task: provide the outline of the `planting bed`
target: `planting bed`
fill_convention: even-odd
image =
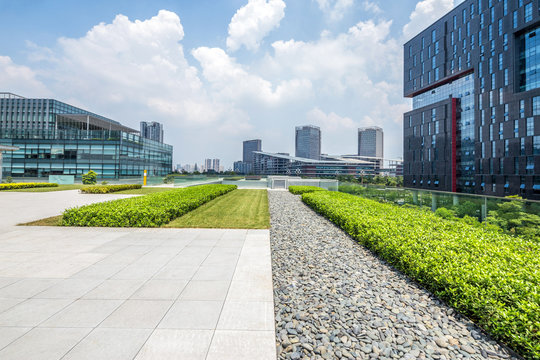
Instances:
[[[4,184],[0,184],[0,191],[3,190],[14,190],[32,188],[37,188],[54,187],[58,187],[58,183],[8,183]]]
[[[292,194],[299,195],[306,193],[308,193],[318,191],[322,191],[326,190],[320,187],[312,186],[289,186],[289,190]]]
[[[203,185],[193,187],[174,190],[137,197],[94,204],[66,210],[63,214],[62,225],[71,226],[93,226],[116,227],[158,227],[186,213],[219,196],[236,189],[236,185]]]
[[[96,194],[102,194],[115,192],[128,190],[141,189],[143,185],[137,184],[122,184],[118,185],[96,185],[83,187],[80,191],[83,193]]]
[[[514,357],[489,338],[477,327],[421,287],[358,244],[344,232],[326,219],[316,214],[303,204],[298,197],[286,192],[270,191],[269,196],[271,219],[271,237],[276,327],[276,337],[279,359],[369,359],[509,359]]]
[[[495,338],[507,344],[526,358],[540,359],[540,246],[536,243],[466,223],[442,219],[428,211],[385,204],[343,193],[316,192],[303,195],[302,200],[316,211],[332,221],[357,240],[394,266],[421,284],[487,330]]]

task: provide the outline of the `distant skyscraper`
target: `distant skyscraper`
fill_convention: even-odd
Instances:
[[[219,172],[220,164],[220,160],[218,159],[205,159],[204,167],[205,171],[212,171]]]
[[[312,125],[308,125],[306,126],[300,126],[296,127],[295,146],[295,156],[298,157],[319,160],[321,153],[321,133],[320,128]]]
[[[261,151],[262,149],[262,141],[259,139],[256,139],[252,140],[248,140],[243,142],[243,162],[248,164],[253,165],[253,152],[256,151]]]
[[[212,169],[217,172],[220,172],[220,159],[212,159]]]
[[[144,122],[144,121],[140,123],[140,133],[142,137],[146,138],[163,143],[163,137],[164,133],[162,124],[157,122]]]
[[[383,129],[375,126],[373,127],[358,128],[358,156],[378,157],[383,158]]]

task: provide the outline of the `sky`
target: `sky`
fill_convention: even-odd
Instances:
[[[294,126],[311,124],[321,127],[323,154],[353,154],[357,152],[357,128],[367,126],[381,126],[384,131],[384,153],[386,158],[402,158],[402,114],[411,109],[410,99],[403,98],[403,44],[458,4],[461,0],[97,0],[0,0],[0,92],[11,92],[29,98],[53,98],[107,117],[138,130],[140,121],[158,121],[164,124],[165,142],[174,146],[173,164],[201,164],[205,158],[219,158],[226,169],[242,157],[242,140],[261,138],[264,151],[294,153]]]

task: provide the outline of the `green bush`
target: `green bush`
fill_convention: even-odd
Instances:
[[[289,186],[289,190],[292,194],[297,195],[301,195],[305,193],[308,193],[318,191],[327,191],[324,189],[319,187],[313,186]]]
[[[49,187],[58,187],[58,183],[9,183],[5,184],[0,184],[0,190],[11,190],[27,188]]]
[[[447,209],[443,207],[441,207],[436,210],[434,214],[439,217],[443,218],[444,219],[451,220],[456,218],[456,213],[452,210]]]
[[[135,197],[88,205],[76,208],[67,209],[63,214],[62,225],[69,226],[92,226],[115,227],[157,227],[167,223],[180,216],[219,196],[238,188],[234,185],[202,185],[193,187],[179,189]]]
[[[167,174],[163,180],[163,183],[166,184],[173,184],[175,180],[175,178],[176,176],[172,174],[168,174],[168,176]]]
[[[97,182],[97,174],[95,171],[91,170],[90,169],[87,173],[82,175],[82,183],[86,185],[95,185]]]
[[[303,201],[319,213],[331,220],[356,239],[392,265],[412,278],[485,329],[495,338],[507,344],[527,359],[540,359],[540,245],[535,242],[469,224],[461,219],[445,220],[428,211],[401,207],[391,204],[385,204],[343,193],[325,192],[315,192],[302,195]]]
[[[104,194],[109,193],[126,190],[137,189],[143,188],[141,184],[121,184],[119,185],[97,185],[85,187],[80,190],[82,193],[95,194]]]

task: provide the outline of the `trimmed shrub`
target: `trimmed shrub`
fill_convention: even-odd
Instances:
[[[91,226],[114,227],[159,227],[213,199],[238,188],[234,185],[202,185],[198,186],[150,194],[143,196],[117,200],[94,204],[68,209],[63,214],[62,225],[69,226]]]
[[[58,183],[9,183],[5,184],[0,184],[0,190],[11,190],[29,188],[50,187],[58,187]]]
[[[289,186],[289,190],[292,194],[297,195],[301,195],[305,193],[308,193],[318,191],[327,191],[324,189],[319,187],[313,186]]]
[[[143,188],[141,184],[121,184],[119,185],[98,185],[85,187],[80,190],[82,193],[95,194],[104,194],[109,193],[126,190],[137,189]]]
[[[82,175],[82,183],[86,185],[93,185],[97,183],[97,174],[95,171],[91,170],[90,169],[87,173]]]
[[[302,195],[302,200],[316,211],[335,223],[358,241],[395,267],[409,276],[485,329],[495,338],[507,344],[524,357],[530,359],[540,359],[540,249],[540,245],[532,241],[498,232],[478,225],[472,225],[461,219],[446,220],[428,211],[382,203],[343,193],[325,192],[315,192]]]

